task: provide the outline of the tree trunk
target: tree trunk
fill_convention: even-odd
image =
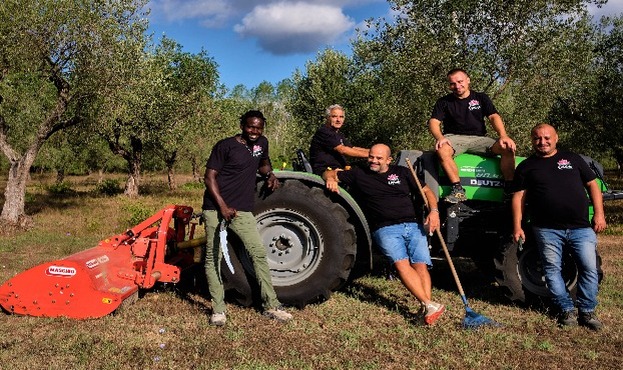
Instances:
[[[25,213],[25,201],[26,187],[29,176],[29,172],[36,155],[38,147],[32,146],[27,153],[16,161],[11,161],[9,170],[7,183],[4,194],[5,201],[0,216],[0,222],[23,227],[27,226],[30,220]]]
[[[175,166],[176,161],[177,151],[173,151],[173,152],[167,159],[166,157],[165,163],[167,168],[168,184],[170,190],[174,190],[177,189],[177,184],[175,180],[174,166]]]
[[[198,182],[203,183],[203,177],[200,173],[199,170],[199,166],[197,162],[197,159],[194,155],[191,159],[192,173],[193,180]]]
[[[623,149],[615,148],[614,151],[615,156],[615,160],[617,164],[618,170],[618,177],[621,178],[623,173]]]
[[[167,172],[169,189],[172,190],[176,190],[177,188],[177,184],[175,180],[173,167],[171,167],[167,166]]]
[[[142,159],[143,144],[141,139],[135,136],[130,136],[130,147],[126,148],[121,145],[119,141],[119,137],[117,137],[113,140],[108,139],[109,148],[115,155],[119,155],[127,162],[128,168],[128,178],[125,185],[124,194],[131,198],[138,197],[139,193]],[[122,123],[119,119],[120,124]]]
[[[124,194],[130,198],[134,198],[138,197],[139,193],[139,189],[141,170],[141,162],[140,157],[138,158],[134,157],[133,160],[128,160],[129,170],[129,175],[125,185]]]
[[[57,172],[56,180],[56,184],[58,185],[62,183],[63,183],[65,176],[65,170],[63,169],[58,169]]]

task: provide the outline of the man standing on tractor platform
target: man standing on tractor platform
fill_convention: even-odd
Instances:
[[[326,113],[326,123],[317,130],[312,139],[310,147],[310,162],[314,173],[320,175],[329,168],[335,169],[339,168],[343,169],[348,165],[345,156],[363,158],[367,158],[369,149],[352,146],[349,141],[340,130],[344,124],[345,118],[345,111],[342,106],[335,104],[327,108]]]
[[[558,320],[559,326],[571,326],[579,324],[596,331],[603,327],[594,312],[597,305],[598,279],[597,256],[596,252],[597,238],[595,233],[605,230],[606,224],[601,190],[596,181],[596,176],[581,156],[574,153],[557,149],[558,136],[555,129],[547,124],[539,124],[532,129],[531,134],[532,145],[535,153],[519,164],[515,173],[515,192],[512,198],[513,222],[513,237],[516,242],[527,240],[522,225],[524,206],[528,204],[534,239],[540,254],[547,286],[560,313]],[[562,259],[567,250],[571,252],[578,269],[577,298],[576,304],[579,311],[579,317],[562,275]],[[591,226],[589,218],[589,204],[587,190],[593,205],[594,213]]]
[[[257,173],[264,177],[269,189],[274,190],[281,185],[272,170],[268,152],[268,140],[262,135],[266,121],[261,111],[252,110],[245,113],[240,119],[241,134],[219,141],[213,148],[206,166],[205,181],[206,187],[202,206],[207,240],[205,264],[205,268],[212,304],[211,324],[221,326],[226,323],[226,306],[224,300],[224,290],[221,273],[221,262],[223,254],[220,244],[218,229],[221,222],[225,222],[230,230],[237,234],[251,258],[263,302],[264,315],[282,322],[291,320],[292,315],[282,310],[274,289],[266,257],[266,251],[256,226],[256,219],[252,213],[255,195]]]
[[[436,196],[424,183],[423,191],[430,205],[430,212],[422,225],[422,200],[420,195],[414,197],[420,200],[418,206],[414,204],[412,194],[420,194],[417,183],[407,168],[391,164],[392,159],[389,146],[382,144],[376,144],[370,149],[368,159],[368,168],[353,167],[349,170],[329,170],[324,172],[323,176],[330,191],[338,192],[338,182],[357,188],[362,195],[362,204],[371,229],[373,238],[384,254],[394,265],[403,284],[419,301],[425,314],[424,319],[426,324],[433,325],[445,311],[445,306],[432,300],[432,283],[428,269],[432,264],[424,225],[428,226],[429,233],[434,232],[440,225]]]
[[[452,69],[446,76],[452,93],[440,98],[435,104],[431,117],[428,122],[429,129],[436,141],[435,148],[442,167],[452,185],[452,192],[444,199],[452,204],[466,200],[465,191],[461,185],[457,166],[453,158],[464,152],[478,154],[492,154],[501,155],[500,168],[506,184],[505,191],[509,187],[513,178],[515,166],[515,154],[516,146],[513,140],[506,133],[502,119],[490,98],[485,93],[470,91],[470,77],[464,69]],[[495,140],[486,136],[485,116],[487,117],[493,128],[497,132],[499,139]],[[443,132],[441,127],[443,122]]]

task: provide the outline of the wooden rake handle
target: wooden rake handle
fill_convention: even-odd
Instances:
[[[442,247],[444,253],[449,265],[456,284],[460,294],[464,298],[465,294],[459,278],[452,260],[448,250],[447,246],[439,228],[436,229],[436,234],[438,237]],[[430,206],[427,198],[424,193],[423,188],[417,175],[411,163],[409,158],[405,158],[405,161],[418,187],[421,196],[428,211],[430,212]]]

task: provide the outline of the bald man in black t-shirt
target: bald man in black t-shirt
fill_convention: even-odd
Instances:
[[[557,149],[558,135],[553,126],[546,124],[539,124],[530,131],[534,153],[517,166],[515,180],[515,192],[512,199],[513,221],[513,238],[517,242],[533,238],[541,257],[543,274],[553,301],[559,310],[558,322],[560,326],[575,326],[579,324],[596,331],[601,330],[602,326],[595,313],[599,282],[596,246],[597,242],[596,233],[604,231],[607,227],[604,210],[602,193],[595,174],[582,157],[574,153]],[[566,279],[563,275],[563,256],[567,253],[571,254],[577,266],[577,289],[575,302],[566,285]],[[523,229],[524,209],[527,204],[530,210],[530,222],[532,233],[525,233]],[[594,211],[593,218],[589,220],[589,201],[587,193],[593,205]]]
[[[419,300],[425,313],[424,320],[426,324],[433,325],[445,311],[445,306],[432,300],[432,284],[428,269],[432,264],[424,225],[428,226],[429,232],[433,232],[438,228],[440,223],[436,197],[426,184],[423,185],[423,191],[431,208],[426,220],[422,220],[421,214],[422,198],[415,180],[407,168],[390,164],[392,160],[389,147],[383,144],[376,144],[369,150],[368,167],[364,169],[355,167],[349,170],[330,170],[323,174],[328,189],[335,192],[339,191],[338,183],[342,183],[354,188],[363,195],[360,201],[371,228],[373,239],[388,259],[393,263],[404,286]],[[413,201],[413,194],[417,200],[417,206]]]

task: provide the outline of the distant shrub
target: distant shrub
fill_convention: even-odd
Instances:
[[[131,227],[136,225],[153,215],[155,212],[150,208],[139,202],[139,203],[128,204],[122,207],[123,215],[125,216],[123,221],[127,222],[127,225]]]
[[[190,182],[188,182],[183,184],[178,188],[181,190],[201,190],[205,189],[205,184],[200,182],[194,181]]]
[[[46,187],[47,191],[52,194],[59,194],[57,195],[73,193],[73,191],[69,182],[63,181],[63,182],[51,184]]]
[[[119,181],[114,179],[106,179],[100,183],[96,187],[96,192],[103,195],[109,196],[113,196],[121,193],[122,191]]]

